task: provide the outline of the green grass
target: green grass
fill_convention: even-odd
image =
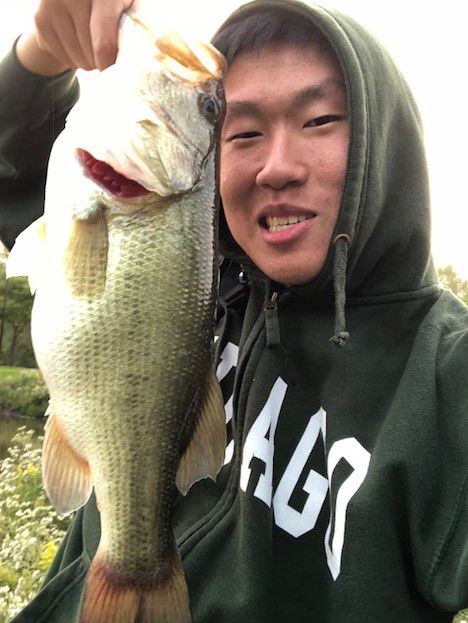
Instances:
[[[44,421],[43,417],[47,407],[48,394],[41,376],[38,370],[29,368],[0,366],[0,460],[6,457],[10,443],[19,426],[28,422],[28,427],[34,429],[38,435],[43,432]],[[33,443],[36,448],[38,443],[34,438]]]
[[[39,370],[32,368],[22,368],[0,367],[0,420],[13,416],[22,416],[38,418],[42,419],[47,407],[48,401],[48,392]]]
[[[18,375],[22,372],[26,370],[29,370],[29,368],[18,367],[14,367],[0,366],[0,379],[3,378],[14,375]]]

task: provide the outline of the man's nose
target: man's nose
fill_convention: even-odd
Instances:
[[[265,146],[266,150],[261,169],[257,174],[256,181],[259,186],[272,188],[279,191],[289,185],[302,185],[307,179],[308,171],[303,158],[304,154],[300,154],[300,149],[290,135],[285,131],[278,134],[270,139],[269,143]]]

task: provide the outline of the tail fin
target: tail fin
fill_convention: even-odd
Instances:
[[[180,558],[178,553],[173,565],[171,574],[162,581],[154,582],[152,587],[146,584],[144,588],[139,587],[136,582],[118,577],[116,573],[106,565],[102,551],[98,550],[90,568],[80,618],[80,623],[192,623],[191,613],[190,615],[188,592],[185,578]]]

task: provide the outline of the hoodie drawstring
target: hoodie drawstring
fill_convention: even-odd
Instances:
[[[335,237],[333,243],[335,250],[333,269],[333,276],[335,300],[335,329],[334,334],[329,341],[335,344],[337,347],[342,348],[348,344],[349,334],[346,330],[345,305],[346,303],[346,285],[348,252],[351,241],[351,237],[347,234],[340,234]],[[266,342],[268,348],[273,348],[281,345],[277,304],[278,298],[278,291],[267,290],[267,299],[264,307],[266,331]]]
[[[278,313],[277,306],[278,292],[274,291],[270,295],[269,299],[266,303],[264,308],[265,314],[266,338],[267,347],[270,348],[281,345]]]
[[[334,238],[335,253],[333,270],[333,274],[335,298],[335,333],[329,340],[342,349],[348,342],[349,334],[346,330],[345,308],[346,300],[346,285],[347,265],[349,244],[351,243],[351,237],[347,234],[339,234]]]

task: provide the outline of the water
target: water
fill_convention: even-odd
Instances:
[[[39,435],[43,435],[44,425],[45,421],[31,418],[19,417],[21,418],[4,419],[0,419],[0,461],[6,457],[8,448],[13,437],[20,426],[26,426],[26,427],[34,430],[36,439]],[[37,447],[41,446],[41,442],[37,442]]]

